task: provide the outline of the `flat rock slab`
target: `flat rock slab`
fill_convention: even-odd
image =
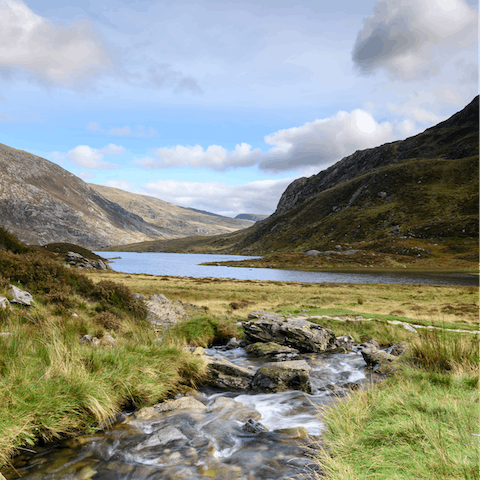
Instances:
[[[302,359],[297,361],[275,362],[269,363],[258,369],[251,383],[251,388],[256,391],[271,393],[280,392],[288,390],[300,390],[308,393],[312,392],[311,382],[309,374],[310,368],[308,364]]]
[[[247,353],[254,355],[258,357],[266,357],[272,359],[272,361],[283,361],[296,360],[300,359],[299,351],[293,348],[284,345],[280,345],[274,342],[266,343],[257,342],[253,344],[248,345],[245,349]]]
[[[336,338],[333,331],[303,318],[286,318],[276,314],[264,315],[254,321],[243,322],[242,324],[247,340],[253,343],[258,342],[268,343],[272,342],[294,348],[302,352],[324,352],[336,348]]]
[[[207,381],[209,385],[232,390],[243,390],[248,389],[255,374],[255,371],[251,369],[239,366],[227,360],[214,358],[206,356],[204,358],[207,363],[207,366],[209,373]]]

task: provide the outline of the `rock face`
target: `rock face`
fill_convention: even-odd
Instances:
[[[252,389],[258,391],[268,393],[282,392],[288,390],[299,390],[310,394],[312,390],[309,373],[310,368],[304,360],[298,360],[296,361],[276,362],[267,364],[257,370],[251,384]]]
[[[303,352],[323,352],[335,348],[335,335],[333,331],[314,323],[301,318],[293,318],[287,319],[279,315],[273,314],[261,316],[257,321],[243,322],[244,332],[249,342],[261,342],[266,343],[273,342],[291,347]]]

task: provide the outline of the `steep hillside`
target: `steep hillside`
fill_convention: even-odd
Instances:
[[[122,244],[160,237],[161,233],[154,225],[150,225],[137,215],[131,213],[102,196],[77,177],[55,164],[38,156],[0,144],[0,211],[1,225],[13,232],[25,243],[34,244],[42,244],[54,242],[69,242],[92,248],[97,248],[113,243]]]
[[[307,179],[298,180],[288,187],[281,200],[275,214],[247,229],[237,233],[210,238],[185,239],[168,242],[152,242],[126,247],[130,250],[216,252],[220,253],[261,254],[286,251],[299,252],[311,249],[326,250],[337,244],[368,249],[375,244],[380,249],[394,247],[396,240],[423,244],[427,241],[444,245],[451,254],[462,253],[473,258],[478,253],[478,96],[469,106],[446,121],[406,140],[359,152],[347,157],[325,171]]]
[[[268,217],[268,215],[255,214],[243,213],[245,214],[240,214],[235,217],[237,219],[245,219],[255,221],[255,222],[258,221],[262,220]]]
[[[181,207],[150,196],[135,194],[127,192],[114,188],[91,184],[90,187],[111,201],[116,203],[128,211],[141,217],[147,222],[161,228],[164,238],[173,238],[197,235],[212,235],[232,232],[252,225],[254,221],[230,218],[194,209]]]

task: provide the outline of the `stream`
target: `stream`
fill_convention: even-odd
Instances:
[[[180,394],[174,402],[159,404],[155,407],[168,407],[163,411],[150,407],[123,416],[123,421],[115,426],[92,436],[81,436],[58,443],[36,448],[36,454],[26,453],[14,459],[14,468],[4,472],[5,479],[46,480],[161,480],[185,479],[248,480],[307,480],[318,467],[312,458],[320,443],[323,426],[319,407],[333,404],[340,397],[366,381],[365,362],[359,352],[325,354],[309,353],[300,355],[311,367],[312,394],[293,390],[269,394],[246,391],[226,391],[211,387],[201,387],[196,394],[186,397]],[[226,359],[240,366],[257,369],[270,360],[249,356],[243,348],[217,347],[205,350],[207,355]]]

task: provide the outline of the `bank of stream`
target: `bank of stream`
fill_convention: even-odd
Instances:
[[[318,467],[312,457],[320,444],[323,427],[318,406],[331,405],[354,388],[360,388],[367,380],[366,364],[359,350],[346,353],[307,353],[300,356],[309,364],[312,393],[290,390],[277,393],[256,393],[252,391],[229,391],[204,386],[193,395],[128,414],[115,426],[92,436],[81,436],[55,444],[36,448],[36,453],[25,453],[16,458],[13,468],[4,473],[7,480],[22,478],[26,480],[83,479],[121,480],[130,479],[134,480],[202,479],[209,478],[254,480],[305,479]],[[208,356],[228,360],[239,366],[257,370],[267,361],[263,358],[252,357],[242,348],[217,347],[205,350]]]

